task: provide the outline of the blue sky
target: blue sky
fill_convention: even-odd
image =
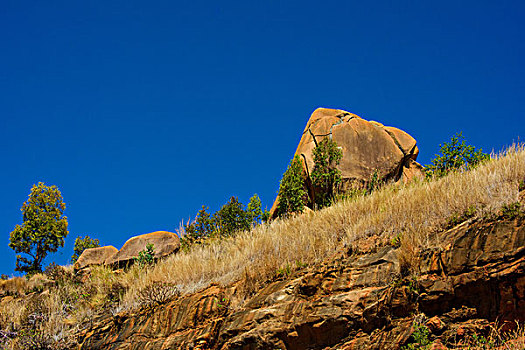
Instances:
[[[70,233],[64,247],[45,261],[65,264],[71,256],[75,236],[88,234],[118,248],[131,236],[158,230],[174,230],[182,220],[193,217],[203,203],[216,210],[234,194],[244,203],[257,192],[266,206],[270,207],[282,175],[294,151],[309,115],[318,106],[338,108],[405,130],[418,140],[421,163],[428,164],[442,142],[462,130],[469,143],[488,151],[499,150],[524,136],[525,48],[525,1],[375,1],[372,5],[362,1],[121,1],[3,1],[0,5],[0,155],[2,190],[0,200],[0,273],[13,274],[16,254],[8,247],[10,231],[22,221],[20,209],[34,183],[41,181],[59,186],[66,202]]]

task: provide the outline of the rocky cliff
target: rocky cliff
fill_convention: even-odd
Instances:
[[[413,335],[423,327],[429,333],[424,335],[434,349],[456,346],[465,342],[474,334],[478,336],[487,334],[495,321],[504,329],[512,328],[516,321],[525,322],[525,218],[520,214],[513,217],[503,216],[466,221],[450,229],[441,231],[434,247],[418,253],[418,271],[407,272],[404,268],[405,252],[393,245],[366,251],[358,251],[343,247],[337,254],[316,265],[303,267],[291,273],[282,271],[262,285],[253,287],[253,291],[246,300],[238,300],[239,291],[249,285],[249,281],[243,280],[228,286],[213,285],[195,294],[178,296],[167,302],[134,311],[113,315],[108,312],[77,336],[81,349],[368,349],[397,349],[414,341]]]

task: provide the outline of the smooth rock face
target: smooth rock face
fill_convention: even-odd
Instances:
[[[408,181],[414,177],[423,175],[421,166],[415,161],[419,152],[415,139],[405,132],[394,127],[388,127],[374,121],[367,121],[354,114],[341,110],[334,109],[318,108],[312,114],[304,130],[295,154],[301,156],[307,177],[312,172],[314,164],[312,151],[320,141],[329,136],[343,150],[343,156],[338,167],[342,176],[342,190],[345,191],[351,188],[361,188],[367,185],[377,171],[378,179],[398,181]],[[307,180],[310,196],[314,190]],[[276,202],[271,211],[272,215],[276,208]]]
[[[74,265],[74,270],[80,270],[93,265],[102,265],[109,258],[116,254],[118,251],[115,247],[111,246],[105,246],[103,247],[89,248],[84,250],[80,256],[77,260]]]
[[[500,325],[511,326],[517,321],[525,322],[525,218],[470,221],[443,232],[436,237],[436,247],[420,252],[420,274],[415,287],[412,279],[399,277],[401,250],[389,246],[363,253],[343,251],[322,263],[299,270],[288,277],[270,281],[248,298],[242,306],[236,306],[231,300],[238,300],[239,283],[224,287],[213,285],[195,294],[180,296],[155,308],[146,308],[138,311],[104,316],[79,335],[80,349],[284,349],[399,349],[409,344],[415,320],[426,323],[430,331],[429,341],[444,348],[475,332],[482,335],[490,331],[490,322],[498,321]]]
[[[108,258],[105,262],[106,265],[117,265],[122,267],[131,262],[137,257],[141,251],[145,250],[147,244],[154,244],[154,257],[159,258],[167,256],[178,251],[180,244],[179,238],[177,234],[165,231],[157,231],[155,232],[141,235],[130,238],[118,252],[112,256]]]

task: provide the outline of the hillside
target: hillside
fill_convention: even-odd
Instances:
[[[471,171],[454,173],[438,180],[391,184],[372,193],[343,200],[328,208],[258,226],[233,238],[212,242],[169,257],[148,268],[133,267],[125,271],[113,271],[105,267],[94,268],[89,275],[73,276],[69,269],[57,268],[54,274],[2,287],[5,295],[0,302],[0,327],[7,348],[59,348],[106,349],[176,349],[183,348],[244,349],[275,348],[298,349],[396,349],[424,339],[454,348],[468,343],[481,347],[486,339],[500,340],[506,330],[516,330],[515,322],[525,322],[525,230],[523,214],[523,183],[525,179],[525,148],[516,145]],[[523,336],[512,336],[515,348],[523,348]]]

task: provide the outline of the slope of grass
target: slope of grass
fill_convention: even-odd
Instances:
[[[157,281],[164,281],[177,286],[184,293],[193,292],[214,282],[228,284],[248,274],[256,279],[263,280],[275,274],[276,270],[284,266],[295,266],[297,262],[309,264],[322,260],[343,246],[350,246],[358,250],[389,244],[394,237],[400,237],[402,249],[408,265],[418,263],[411,260],[418,250],[437,244],[433,238],[435,233],[448,225],[450,218],[468,212],[480,216],[496,213],[503,205],[518,201],[518,184],[525,179],[525,150],[523,146],[514,146],[499,155],[494,155],[492,160],[469,172],[455,173],[434,181],[417,181],[405,186],[389,185],[369,195],[340,202],[326,209],[283,220],[277,220],[268,225],[261,225],[248,232],[239,234],[235,238],[197,247],[189,252],[172,256],[158,264],[146,273],[131,272],[124,276],[126,285],[130,287],[122,303],[123,308],[137,307],[137,296],[141,289]]]
[[[279,269],[291,269],[324,260],[341,249],[352,249],[364,252],[391,243],[394,238],[400,245],[406,269],[417,269],[417,251],[440,244],[435,238],[437,232],[446,228],[452,218],[459,218],[465,213],[477,216],[496,214],[502,206],[518,201],[518,186],[525,178],[525,147],[514,146],[470,172],[451,174],[443,178],[431,181],[415,181],[407,185],[388,185],[370,195],[341,201],[325,209],[255,227],[252,231],[240,233],[233,238],[214,242],[169,257],[148,268],[133,267],[117,275],[105,267],[94,268],[90,277],[81,283],[77,278],[70,276],[51,287],[47,293],[16,299],[0,304],[0,330],[19,330],[27,326],[35,314],[42,315],[42,320],[34,328],[35,334],[46,334],[50,341],[66,343],[72,329],[91,319],[96,312],[102,309],[110,309],[114,312],[133,309],[145,305],[144,296],[150,287],[160,285],[164,288],[175,288],[182,293],[192,293],[213,283],[228,284],[244,278],[254,283],[261,282],[273,277]]]

